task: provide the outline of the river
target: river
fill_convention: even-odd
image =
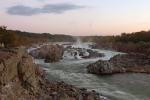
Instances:
[[[78,87],[86,88],[89,90],[95,90],[103,95],[107,97],[111,100],[150,100],[150,75],[148,74],[124,74],[119,74],[108,76],[99,76],[87,73],[86,67],[87,65],[96,61],[100,59],[104,60],[108,60],[109,59],[115,55],[119,54],[118,52],[105,50],[97,50],[100,52],[105,54],[105,56],[100,58],[85,59],[75,60],[70,59],[66,60],[66,59],[59,61],[61,62],[53,63],[44,63],[44,60],[35,59],[35,63],[42,65],[47,74],[47,78],[50,80],[57,81],[65,81],[66,83],[74,85]]]

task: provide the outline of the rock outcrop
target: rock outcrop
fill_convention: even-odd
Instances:
[[[89,54],[90,55],[86,58],[92,58],[103,57],[105,55],[96,51],[94,51],[91,49],[87,49],[87,51]]]
[[[16,100],[19,98],[25,99],[29,98],[33,98],[31,97],[36,94],[39,90],[38,82],[40,78],[40,75],[37,75],[37,71],[36,73],[38,66],[32,63],[32,57],[27,54],[23,49],[15,49],[9,50],[7,49],[3,50],[5,49],[1,50],[0,49],[0,53],[4,56],[2,57],[0,57],[0,96],[1,100]]]
[[[131,54],[127,54],[119,55],[115,56],[108,61],[104,61],[100,60],[95,63],[88,65],[87,68],[89,73],[98,74],[102,75],[105,74],[123,73],[128,72],[143,73],[150,73],[150,58],[149,58],[145,55],[144,54],[140,54],[130,53]]]
[[[68,47],[69,48],[65,48],[63,56],[64,59],[80,59],[84,58],[82,59],[95,58],[104,56],[104,54],[98,52],[91,49],[80,48],[76,48]]]
[[[41,59],[45,59],[45,62],[49,63],[54,62],[58,62],[61,58],[62,60],[63,52],[63,47],[58,45],[44,45],[46,46],[42,46],[42,47],[32,51],[30,53],[34,58]]]
[[[92,91],[90,92],[85,89],[80,89],[74,86],[66,84],[67,83],[61,82],[52,82],[48,81],[45,77],[44,71],[41,68],[41,67],[33,63],[32,57],[25,52],[24,49],[10,49],[12,50],[4,49],[6,50],[2,49],[4,50],[0,50],[0,55],[1,53],[0,60],[0,100],[105,100],[105,98],[100,98],[100,95],[94,91]]]

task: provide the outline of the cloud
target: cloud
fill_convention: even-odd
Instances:
[[[64,4],[48,4],[40,8],[36,8],[35,6],[35,8],[27,6],[21,5],[11,6],[13,7],[8,8],[7,13],[11,15],[17,15],[28,16],[44,13],[51,13],[60,14],[70,10],[81,9],[79,8],[84,8],[84,6],[81,6],[72,4],[68,4],[62,3]]]

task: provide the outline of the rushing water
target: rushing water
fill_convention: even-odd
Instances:
[[[109,100],[150,100],[150,75],[146,74],[120,74],[109,76],[99,76],[87,73],[86,67],[87,65],[96,61],[100,59],[104,60],[108,60],[109,59],[115,55],[119,53],[118,52],[102,50],[96,50],[98,51],[105,54],[105,56],[101,58],[86,59],[74,60],[63,60],[57,63],[44,63],[44,61],[42,60],[35,60],[35,62],[42,65],[47,73],[49,81],[50,80],[60,81],[64,81],[67,83],[74,85],[78,87],[82,87],[86,88],[90,90],[95,90],[111,99]]]

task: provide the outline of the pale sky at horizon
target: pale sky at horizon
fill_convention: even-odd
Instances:
[[[119,34],[123,32],[134,32],[144,30],[149,30],[150,28],[150,0],[23,0],[0,0],[0,25],[4,25],[8,27],[8,29],[18,30],[31,32],[44,33],[44,32],[48,33],[59,34],[82,35],[115,35]]]

